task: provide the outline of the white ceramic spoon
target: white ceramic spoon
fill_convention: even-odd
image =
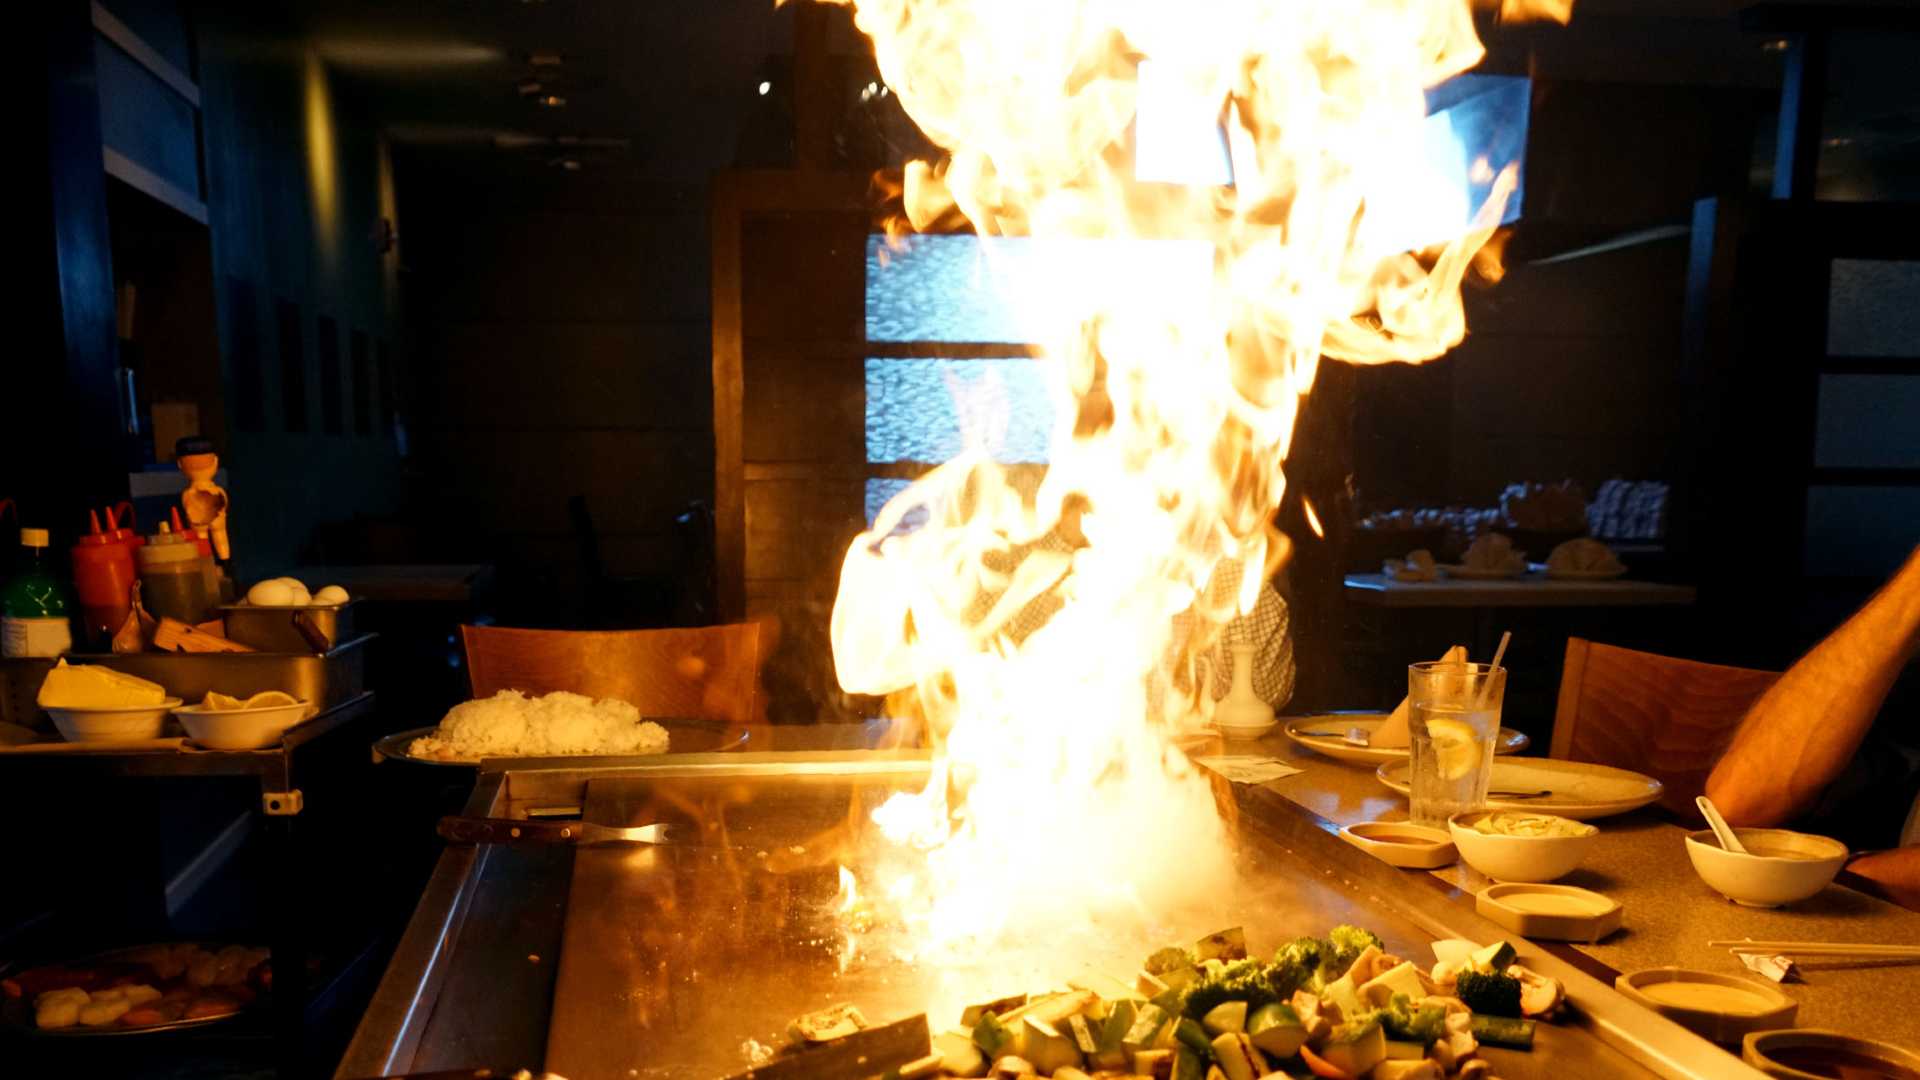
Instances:
[[[1703,794],[1696,798],[1696,804],[1724,849],[1739,854],[1749,854],[1741,842],[1710,799]]]

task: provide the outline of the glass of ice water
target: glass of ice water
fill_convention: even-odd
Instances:
[[[1414,823],[1444,828],[1448,817],[1485,806],[1492,761],[1500,725],[1506,670],[1485,664],[1453,662],[1422,662],[1409,667],[1410,817]]]

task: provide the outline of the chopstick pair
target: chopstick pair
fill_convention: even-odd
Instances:
[[[1780,953],[1800,957],[1920,958],[1920,945],[1898,945],[1855,943],[1737,940],[1707,941],[1709,948],[1727,948],[1735,954],[1763,954]]]

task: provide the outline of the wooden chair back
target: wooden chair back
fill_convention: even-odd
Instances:
[[[760,691],[761,637],[757,622],[693,628],[602,631],[542,630],[463,625],[461,631],[473,697],[482,698],[510,688],[534,695],[564,690],[595,697],[625,699],[649,717],[692,717],[738,724],[762,722],[764,707]]]
[[[1570,638],[1568,642],[1549,756],[1631,769],[1655,777],[1666,785],[1661,804],[1689,819],[1698,818],[1694,802],[1750,706],[1781,677],[1779,673],[1696,662]]]

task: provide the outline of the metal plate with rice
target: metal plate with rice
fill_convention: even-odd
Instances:
[[[658,724],[667,730],[669,741],[668,748],[660,753],[665,755],[707,753],[739,749],[748,743],[749,731],[720,721],[681,717],[647,717],[648,721]],[[376,762],[388,759],[422,765],[472,769],[480,765],[480,759],[462,760],[416,756],[409,751],[415,740],[433,734],[438,726],[425,726],[395,733],[377,740],[372,747]],[[632,757],[636,755],[602,755],[580,754],[543,758],[539,760],[593,760],[610,756]]]

